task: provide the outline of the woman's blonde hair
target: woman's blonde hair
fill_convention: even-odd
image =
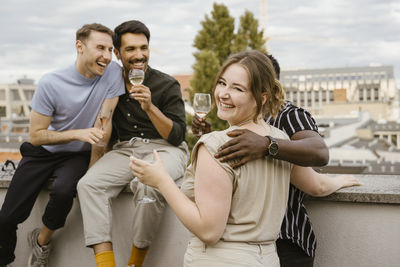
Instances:
[[[249,77],[250,85],[250,89],[257,105],[256,113],[252,120],[256,121],[259,115],[262,114],[263,118],[268,114],[274,117],[278,114],[280,109],[284,102],[284,93],[281,85],[276,76],[271,60],[264,53],[254,50],[249,50],[230,55],[224,63],[216,77],[216,80],[214,84],[213,93],[221,76],[228,67],[233,64],[239,64],[247,70]],[[265,104],[262,104],[262,93],[267,93],[267,98]]]

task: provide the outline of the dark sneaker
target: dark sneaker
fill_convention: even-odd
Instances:
[[[35,229],[30,233],[28,235],[28,244],[31,250],[31,251],[28,262],[28,267],[48,267],[48,259],[51,248],[51,244],[46,245],[40,247],[37,242],[38,234],[39,236],[40,229]]]

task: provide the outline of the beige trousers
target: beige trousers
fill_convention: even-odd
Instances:
[[[153,149],[156,149],[163,161],[169,174],[175,181],[184,175],[188,159],[188,150],[185,141],[178,147],[173,146],[163,139],[146,139],[136,138],[135,142],[131,142],[126,141],[115,144],[112,150],[107,153],[94,164],[80,180],[77,187],[79,200],[82,213],[86,247],[105,242],[112,242],[111,233],[112,213],[111,206],[113,198],[116,198],[123,189],[132,182],[131,186],[134,200],[133,202],[135,206],[133,210],[128,212],[134,212],[133,231],[133,243],[136,247],[141,248],[148,247],[151,243],[156,233],[160,223],[166,202],[158,190],[148,186],[146,194],[156,199],[156,203],[146,204],[140,204],[136,201],[143,197],[144,185],[135,179],[129,167],[130,157],[132,154],[138,158],[150,161],[153,161]]]
[[[242,242],[228,242],[220,241],[216,244],[211,246],[207,246],[200,240],[196,237],[193,237],[190,241],[187,248],[184,259],[184,267],[240,267],[279,267],[280,265],[278,255],[277,255],[275,242],[267,245],[262,245],[250,244]]]

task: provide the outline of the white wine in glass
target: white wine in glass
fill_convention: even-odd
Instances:
[[[202,119],[204,118],[211,109],[211,96],[210,94],[202,93],[195,93],[193,101],[193,108],[196,115]],[[199,136],[203,135],[202,134],[202,132],[200,128],[198,135]]]
[[[145,74],[143,70],[139,69],[131,69],[129,72],[129,80],[132,85],[139,85],[143,83],[144,77]]]
[[[107,125],[112,118],[111,119],[112,113],[112,109],[107,110],[102,106],[98,115],[98,118],[100,122],[100,129],[103,131],[105,131]],[[96,145],[102,147],[106,145],[106,144],[102,138]]]

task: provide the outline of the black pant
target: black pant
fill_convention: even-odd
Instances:
[[[280,262],[281,267],[313,267],[314,258],[307,255],[302,249],[302,248],[295,244],[291,240],[281,239],[276,240],[277,251]]]
[[[64,226],[66,218],[72,207],[73,199],[76,195],[76,186],[79,180],[86,172],[88,167],[90,156],[90,152],[69,152],[51,153],[40,146],[35,146],[26,142],[21,145],[20,150],[23,157],[18,166],[12,179],[0,212],[0,265],[5,265],[11,262],[15,259],[14,251],[16,246],[17,237],[16,233],[17,229],[17,225],[26,220],[30,214],[38,195],[49,179],[54,178],[50,192],[50,198],[46,207],[42,220],[44,225],[50,229],[55,230]]]

